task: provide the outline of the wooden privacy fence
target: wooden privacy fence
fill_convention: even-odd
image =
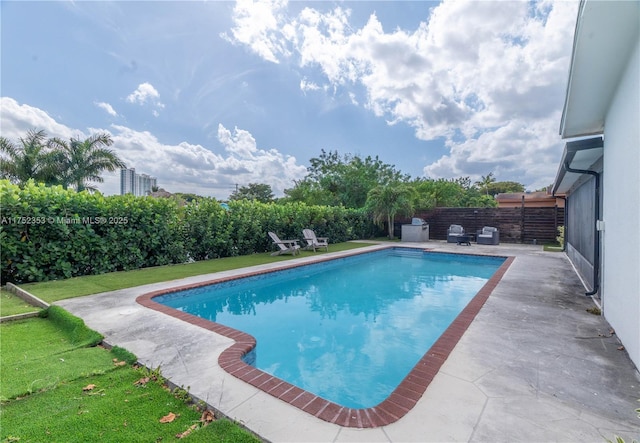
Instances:
[[[414,216],[426,220],[429,225],[429,239],[446,240],[448,227],[452,224],[458,224],[463,226],[467,232],[475,232],[485,226],[491,226],[499,229],[501,242],[510,243],[539,244],[555,242],[557,235],[557,227],[564,225],[564,208],[552,207],[488,208],[436,208],[428,210],[418,210]],[[402,224],[411,223],[411,218],[397,219],[394,228],[394,235],[400,237]]]

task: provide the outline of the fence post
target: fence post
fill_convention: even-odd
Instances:
[[[520,231],[520,243],[524,243],[525,222],[525,197],[526,196],[522,195],[521,202],[521,210]]]

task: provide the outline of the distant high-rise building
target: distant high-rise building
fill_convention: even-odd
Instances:
[[[135,168],[123,168],[120,173],[121,183],[121,195],[130,194],[137,196],[144,196],[152,192],[152,188],[157,186],[157,181],[156,177],[153,177],[146,174],[138,174],[135,172]]]
[[[135,195],[143,195],[141,196],[147,195],[152,192],[152,188],[156,186],[157,182],[157,178],[144,174],[137,175],[137,187],[138,193]]]
[[[120,191],[121,195],[130,194],[135,194],[135,178],[136,174],[135,172],[135,168],[128,169],[123,167],[120,172]]]

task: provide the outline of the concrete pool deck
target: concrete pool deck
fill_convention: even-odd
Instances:
[[[619,435],[629,442],[640,437],[640,420],[634,410],[640,406],[640,375],[603,317],[585,311],[595,303],[584,295],[584,289],[564,253],[542,251],[542,246],[504,244],[460,246],[438,241],[394,245],[428,248],[437,251],[511,256],[515,259],[416,405],[400,420],[382,427],[363,429],[342,427],[316,418],[228,374],[218,364],[218,356],[233,343],[231,339],[137,304],[136,297],[150,292],[245,273],[247,269],[222,272],[61,301],[56,303],[83,319],[87,325],[103,334],[108,344],[121,346],[134,353],[142,364],[155,368],[160,366],[163,374],[175,385],[189,388],[190,393],[270,442],[380,442],[549,441],[602,442]],[[250,268],[258,271],[290,265],[290,261]],[[343,253],[329,253],[317,257],[339,256]],[[315,256],[297,260],[313,261]]]

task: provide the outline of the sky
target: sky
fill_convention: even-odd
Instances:
[[[158,185],[170,192],[186,192],[226,199],[236,187],[258,182],[269,184],[278,198],[305,176],[311,159],[321,155],[322,150],[377,158],[411,177],[446,178],[469,177],[475,181],[492,172],[497,181],[517,181],[532,191],[553,183],[564,144],[558,134],[567,83],[578,1],[299,1],[273,0],[247,1],[4,1],[0,2],[1,37],[0,134],[17,144],[29,129],[45,130],[48,137],[84,139],[96,133],[109,133],[114,142],[111,148],[135,171],[157,177]],[[98,189],[108,195],[119,193],[119,174],[106,173]]]

